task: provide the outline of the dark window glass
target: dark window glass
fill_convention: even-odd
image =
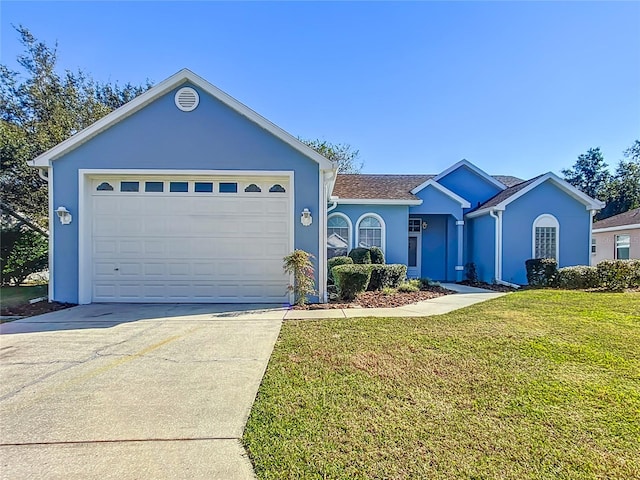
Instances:
[[[274,184],[269,190],[269,192],[274,193],[283,193],[287,191],[279,184]]]
[[[219,192],[222,193],[237,193],[237,183],[233,182],[221,182],[219,185]]]
[[[139,190],[139,182],[128,181],[124,181],[120,183],[120,191],[123,192],[138,192]]]
[[[254,193],[261,192],[261,188],[255,184],[249,184],[244,190],[245,192],[249,192]]]
[[[213,183],[211,182],[195,182],[195,192],[202,193],[209,193],[213,192]]]
[[[104,182],[97,186],[97,191],[112,191],[114,190],[112,185],[107,182]]]
[[[178,193],[184,192],[188,192],[188,182],[170,182],[170,192],[180,192]]]
[[[163,182],[145,182],[145,192],[163,192]]]

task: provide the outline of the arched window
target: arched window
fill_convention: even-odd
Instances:
[[[383,220],[379,215],[372,213],[367,213],[360,217],[357,223],[357,245],[360,247],[369,248],[375,246],[381,248],[384,253],[385,247],[385,225]]]
[[[351,223],[349,219],[346,215],[339,213],[334,213],[328,217],[327,224],[327,258],[331,258],[337,256],[342,256],[347,255],[351,245]]]
[[[543,214],[534,219],[532,231],[532,254],[533,258],[552,258],[558,261],[559,251],[559,224],[556,218],[550,214]]]

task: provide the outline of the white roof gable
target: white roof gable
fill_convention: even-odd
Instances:
[[[411,190],[411,193],[415,195],[422,190],[430,186],[438,190],[442,193],[449,197],[460,204],[462,208],[470,208],[470,202],[435,181],[435,179],[429,179],[420,185]]]
[[[181,84],[188,83],[198,87],[280,139],[304,155],[318,163],[322,170],[336,170],[332,162],[285,131],[199,76],[187,69],[183,69],[178,72],[81,131],[30,161],[30,165],[36,167],[49,167],[51,162],[64,155],[120,121],[136,112]]]

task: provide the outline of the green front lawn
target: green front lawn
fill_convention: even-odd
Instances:
[[[640,293],[592,293],[530,289],[445,315],[418,319],[353,319],[285,322],[244,434],[244,441],[260,479],[380,478],[403,479],[619,479],[640,478]]]
[[[8,286],[4,287],[0,287],[0,304],[4,307],[18,305],[27,303],[32,299],[42,297],[47,297],[47,292],[48,286],[46,285],[26,286],[22,286],[12,287]]]

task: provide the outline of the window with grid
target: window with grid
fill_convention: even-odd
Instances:
[[[616,249],[616,259],[625,260],[630,258],[630,235],[626,234],[621,235],[616,235],[615,241]]]
[[[536,227],[535,232],[535,258],[556,258],[556,248],[557,242],[556,227]]]
[[[597,252],[597,242],[596,238],[592,238],[591,247],[591,252],[592,254],[596,254]]]
[[[369,216],[361,220],[358,229],[358,244],[360,247],[369,248],[374,246],[382,248],[382,227],[380,222],[377,218]]]
[[[342,256],[347,255],[350,243],[350,236],[349,225],[346,219],[342,216],[334,215],[329,218],[327,222],[327,258],[331,258],[337,256]]]
[[[409,232],[418,232],[418,234],[421,230],[421,219],[411,218],[409,220]]]

